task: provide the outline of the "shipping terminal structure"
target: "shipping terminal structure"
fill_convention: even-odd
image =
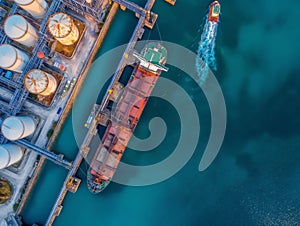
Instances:
[[[156,0],[147,0],[144,8],[128,0],[0,0],[0,155],[0,184],[6,184],[10,191],[10,196],[0,196],[0,225],[21,225],[20,216],[37,180],[41,173],[45,160],[49,160],[69,171],[45,225],[52,225],[56,217],[60,214],[64,198],[68,192],[76,192],[81,182],[76,175],[81,163],[89,152],[90,143],[96,133],[98,123],[93,117],[90,123],[86,137],[75,158],[71,161],[65,159],[62,150],[50,151],[67,117],[87,75],[93,61],[119,9],[131,11],[138,18],[138,22],[127,47],[112,80],[113,86],[109,90],[116,88],[115,83],[119,84],[119,79],[125,66],[137,65],[125,91],[117,96],[116,89],[105,96],[103,100],[112,99],[112,95],[117,97],[114,102],[116,107],[110,114],[103,142],[99,147],[88,172],[88,185],[90,191],[97,193],[104,189],[112,178],[128,142],[135,128],[160,73],[168,70],[165,66],[168,51],[159,43],[149,43],[139,55],[135,50],[137,41],[143,37],[145,27],[152,29],[156,22],[158,15],[151,11]],[[92,111],[97,118],[103,114],[104,105]],[[164,0],[174,6],[176,0]]]
[[[124,91],[118,98],[113,109],[109,123],[101,142],[91,163],[87,178],[88,188],[93,193],[99,193],[109,184],[115,172],[127,145],[142,114],[144,108],[161,72],[169,70],[165,66],[167,58],[167,49],[158,43],[149,43],[144,48],[140,54],[134,52],[134,55],[139,62],[133,72]]]
[[[56,152],[50,150],[79,90],[77,87],[83,82],[92,61],[97,52],[115,14],[120,6],[116,3],[108,0],[94,0],[87,3],[83,0],[0,0],[0,134],[0,186],[4,183],[8,185],[11,194],[4,199],[0,192],[0,225],[10,225],[14,217],[20,215],[46,159],[69,170],[73,163],[65,159],[60,150]]]

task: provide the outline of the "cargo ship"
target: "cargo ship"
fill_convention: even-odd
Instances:
[[[221,6],[220,8],[220,3],[217,1],[213,1],[215,2],[211,3],[209,10],[208,19],[209,21],[218,23],[219,21],[220,10]]]
[[[98,147],[94,156],[87,174],[87,182],[89,190],[93,193],[98,193],[105,189],[110,182],[117,168],[122,156],[138,122],[149,97],[156,83],[158,78],[162,71],[169,71],[165,66],[167,59],[167,49],[159,43],[148,43],[144,48],[141,53],[133,53],[138,63],[133,72],[122,94],[121,94],[116,102],[111,114],[111,118],[102,139],[101,143]]]

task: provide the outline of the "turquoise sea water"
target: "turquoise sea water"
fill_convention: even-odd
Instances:
[[[186,166],[174,176],[159,184],[142,187],[132,187],[111,183],[103,193],[96,195],[89,193],[85,182],[87,165],[83,163],[77,177],[84,179],[77,193],[67,195],[61,214],[56,220],[54,225],[90,226],[102,225],[106,226],[119,225],[238,225],[300,225],[300,170],[299,166],[300,152],[299,110],[295,107],[298,103],[300,81],[298,77],[299,69],[300,46],[298,42],[300,31],[297,26],[299,4],[292,1],[273,1],[271,6],[268,1],[242,1],[220,1],[222,9],[216,48],[218,68],[216,74],[224,93],[228,114],[228,123],[226,137],[220,153],[214,163],[205,172],[199,172],[198,167],[210,130],[210,114],[204,95],[185,79],[187,75],[173,68],[163,77],[170,77],[182,87],[195,99],[201,122],[201,136],[196,152]],[[151,33],[146,32],[144,38],[159,39],[159,32],[164,41],[174,42],[196,52],[206,12],[210,1],[178,0],[175,7],[170,6],[161,0],[157,0],[154,9],[159,15],[158,24]],[[172,107],[161,100],[152,97],[147,106],[135,134],[143,139],[149,134],[148,123],[152,117],[161,116],[172,129],[168,133],[165,142],[150,152],[137,152],[127,149],[122,160],[136,165],[150,164],[164,159],[175,144],[179,133],[178,116]],[[28,226],[35,222],[43,225],[53,205],[67,172],[48,161],[22,216]],[[98,56],[109,50],[128,41],[137,21],[132,13],[119,11]],[[78,149],[72,131],[72,119],[69,117],[55,145],[54,149],[64,153],[67,159],[74,159]],[[88,115],[90,109],[84,107],[91,105],[84,94],[90,91],[98,75],[90,74],[78,99],[82,106],[82,115]],[[146,1],[135,1],[142,4]]]

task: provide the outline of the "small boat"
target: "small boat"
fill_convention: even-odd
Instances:
[[[208,19],[209,21],[218,23],[219,21],[220,10],[221,6],[220,8],[220,3],[218,1],[214,1],[210,6],[209,10]]]

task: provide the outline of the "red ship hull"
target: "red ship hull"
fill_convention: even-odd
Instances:
[[[93,193],[99,193],[108,186],[117,168],[123,154],[140,118],[158,78],[162,71],[167,71],[168,69],[164,66],[166,62],[167,52],[165,48],[158,43],[148,43],[142,51],[142,55],[134,52],[134,56],[139,60],[139,64],[135,68],[122,94],[120,94],[111,111],[111,116],[109,123],[102,139],[102,143],[98,147],[95,154],[88,171],[88,188]]]
[[[97,193],[103,190],[109,183],[115,172],[126,147],[132,135],[154,86],[160,74],[151,73],[138,65],[134,74],[131,78],[122,96],[122,101],[119,101],[112,115],[111,121],[107,128],[102,140],[102,144],[98,147],[95,157],[92,162],[88,173],[89,181],[89,188],[93,193]]]

